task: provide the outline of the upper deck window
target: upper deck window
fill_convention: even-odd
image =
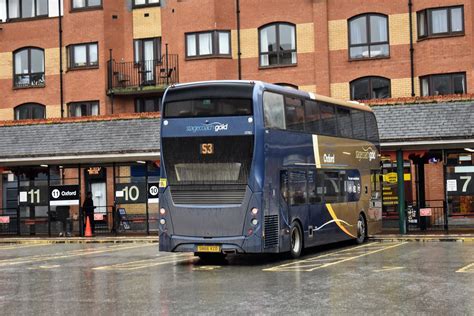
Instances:
[[[164,115],[165,118],[190,117],[205,117],[228,116],[243,116],[252,115],[252,100],[248,99],[219,98],[213,98],[211,99],[199,99],[187,100],[168,102],[165,104]]]

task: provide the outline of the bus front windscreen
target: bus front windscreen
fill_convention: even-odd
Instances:
[[[164,108],[164,118],[208,117],[229,116],[245,116],[252,115],[252,100],[248,99],[228,98],[208,98],[206,99],[198,99],[174,101],[165,103]]]

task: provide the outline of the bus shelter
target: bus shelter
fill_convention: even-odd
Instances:
[[[0,235],[10,235],[29,236],[39,235],[60,236],[84,236],[84,213],[82,208],[87,192],[91,192],[94,205],[94,234],[151,234],[158,231],[158,191],[160,152],[159,154],[159,114],[144,116],[110,117],[92,121],[78,119],[72,120],[64,120],[47,124],[43,122],[4,126],[0,126],[0,193]]]

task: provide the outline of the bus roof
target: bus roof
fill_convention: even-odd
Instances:
[[[362,103],[355,101],[346,101],[340,100],[325,96],[299,90],[293,88],[264,82],[256,80],[257,81],[247,80],[213,80],[211,81],[200,81],[178,84],[170,86],[170,89],[183,87],[202,86],[206,86],[216,84],[225,84],[248,85],[258,85],[262,86],[266,90],[270,90],[287,94],[291,94],[305,98],[314,100],[319,101],[326,102],[338,105],[345,107],[356,109],[364,111],[372,112],[372,109],[368,106]]]

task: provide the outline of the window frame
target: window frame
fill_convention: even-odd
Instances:
[[[185,59],[188,60],[200,59],[211,58],[232,58],[232,46],[231,31],[229,30],[207,30],[209,31],[189,32],[185,33]],[[211,54],[199,54],[199,34],[210,34],[212,42],[212,49]],[[229,54],[222,54],[218,51],[220,51],[220,45],[219,34],[224,33],[228,34],[229,42],[228,40],[229,50]],[[195,36],[195,47],[196,55],[191,55],[193,56],[188,55],[188,36]]]
[[[70,12],[86,11],[91,10],[98,10],[103,9],[103,0],[99,0],[100,2],[100,4],[98,5],[94,5],[90,6],[89,3],[90,0],[84,0],[85,2],[85,6],[83,7],[74,7],[74,0],[70,0]]]
[[[79,101],[69,102],[67,105],[67,109],[68,117],[80,117],[95,116],[99,116],[100,114],[100,101],[98,100],[91,100],[87,101]],[[82,104],[86,104],[87,108],[86,109],[86,115],[77,116],[73,115],[70,114],[72,114],[71,107],[79,105],[84,105]],[[92,105],[95,105],[93,104],[97,104],[97,115],[93,115],[92,112]]]
[[[16,106],[15,108],[14,106],[14,115],[13,120],[38,120],[45,119],[46,117],[46,106],[42,104],[33,102],[28,102]],[[18,111],[22,109],[22,108],[26,108],[28,112],[29,116],[28,118],[24,119],[17,118],[17,114],[19,115]],[[41,108],[43,112],[43,117],[39,118],[33,118],[33,112],[34,108]]]
[[[161,6],[161,0],[160,0],[156,3],[149,3],[150,0],[145,0],[145,4],[135,4],[136,0],[132,0],[132,9],[136,9],[140,8],[151,7]]]
[[[160,112],[160,110],[162,102],[162,96],[158,96],[160,97],[141,97],[135,98],[134,103],[135,109],[135,113],[143,113]],[[138,111],[141,109],[139,108],[140,102],[144,102],[147,100],[153,100],[155,104],[154,105],[156,108],[157,106],[157,111]]]
[[[437,77],[445,76],[449,76],[449,83],[450,93],[444,95],[449,95],[454,94],[454,77],[462,75],[464,78],[464,90],[465,90],[463,94],[466,94],[468,85],[467,84],[467,79],[466,72],[455,72],[453,73],[449,73],[433,74],[422,76],[420,76],[420,95],[423,96],[435,96],[433,93],[433,79]],[[423,85],[423,81],[424,79],[428,79],[428,94],[424,95]]]
[[[365,13],[357,15],[352,17],[347,20],[348,38],[348,53],[349,61],[371,60],[376,59],[386,59],[390,58],[390,51],[391,53],[390,44],[390,30],[389,19],[388,15],[380,13]],[[376,16],[385,18],[386,22],[387,36],[387,41],[381,42],[371,42],[371,30],[370,17],[372,16]],[[365,17],[366,21],[366,32],[367,42],[359,44],[351,44],[351,22],[361,17]],[[362,47],[367,45],[368,49],[369,55],[368,57],[355,58],[351,57],[351,48],[356,47]],[[379,45],[388,45],[388,54],[385,56],[379,56],[371,57],[371,46],[376,46]]]
[[[457,5],[453,6],[448,6],[429,8],[424,9],[417,12],[417,36],[419,42],[426,39],[447,37],[464,36],[465,34],[465,16],[464,5]],[[448,31],[440,33],[433,33],[432,21],[432,12],[439,10],[447,10],[447,21]],[[462,31],[452,31],[452,10],[461,8],[462,20]],[[420,26],[423,22],[425,29],[425,35],[420,35]],[[424,14],[424,18],[420,19],[420,14]]]
[[[365,80],[369,80],[368,88],[368,92],[372,92],[372,85],[373,87],[372,81],[375,79],[382,79],[388,81],[389,94],[387,98],[383,98],[386,99],[391,98],[392,93],[391,88],[391,79],[385,77],[379,76],[365,76],[363,77],[357,78],[351,81],[350,81],[349,85],[350,93],[350,99],[353,101],[363,100],[362,99],[358,99],[356,100],[353,95],[353,84],[354,84],[359,81]],[[370,98],[367,100],[371,100],[376,98]]]
[[[298,65],[298,42],[296,24],[288,22],[273,22],[260,26],[258,29],[258,48],[259,54],[258,58],[259,62],[259,69],[263,69],[283,67],[293,67]],[[294,34],[295,40],[295,48],[290,50],[280,50],[280,25],[285,25],[293,27]],[[276,43],[277,48],[276,52],[262,52],[261,47],[262,36],[261,35],[262,30],[274,26],[275,26],[275,33]],[[284,64],[280,63],[280,53],[285,53],[296,54],[296,59],[295,63],[288,64]],[[261,60],[261,56],[265,55],[269,56],[271,54],[276,54],[278,60],[277,64],[270,65],[262,65]]]
[[[45,61],[45,51],[43,48],[35,47],[23,47],[13,51],[13,87],[14,89],[37,88],[41,88],[46,86],[46,78],[45,74],[46,70]],[[16,60],[15,55],[25,50],[29,51],[28,52],[28,73],[16,74]],[[38,72],[32,73],[31,68],[32,68],[31,57],[31,52],[33,49],[42,51],[43,57],[43,72]],[[29,85],[23,85],[17,86],[16,83],[16,76],[29,75]],[[42,74],[43,81],[42,83],[33,85],[31,76],[35,74]]]
[[[38,6],[37,4],[38,0],[33,0],[34,2],[35,16],[31,17],[22,17],[22,8],[23,0],[18,0],[19,4],[19,17],[10,18],[9,16],[10,10],[9,11],[10,0],[6,0],[5,2],[6,4],[5,9],[6,7],[6,22],[16,21],[23,20],[31,20],[38,19],[49,18],[49,1],[46,1],[47,9],[47,13],[45,14],[39,15],[37,14]]]
[[[135,65],[139,65],[145,61],[147,60],[143,60],[144,45],[146,41],[152,41],[153,43],[153,50],[155,57],[154,61],[153,59],[152,62],[159,64],[162,62],[161,49],[161,37],[151,37],[149,38],[145,38],[133,39],[133,57],[134,63]],[[138,48],[138,57],[135,47],[138,43],[139,47]]]
[[[72,44],[67,46],[68,54],[68,70],[89,69],[94,69],[99,68],[99,43],[97,42],[90,42],[86,43]],[[86,46],[86,65],[80,66],[76,66],[74,65],[75,61],[74,49],[79,46]],[[97,64],[92,65],[90,62],[90,47],[94,45],[96,45],[97,49]]]

